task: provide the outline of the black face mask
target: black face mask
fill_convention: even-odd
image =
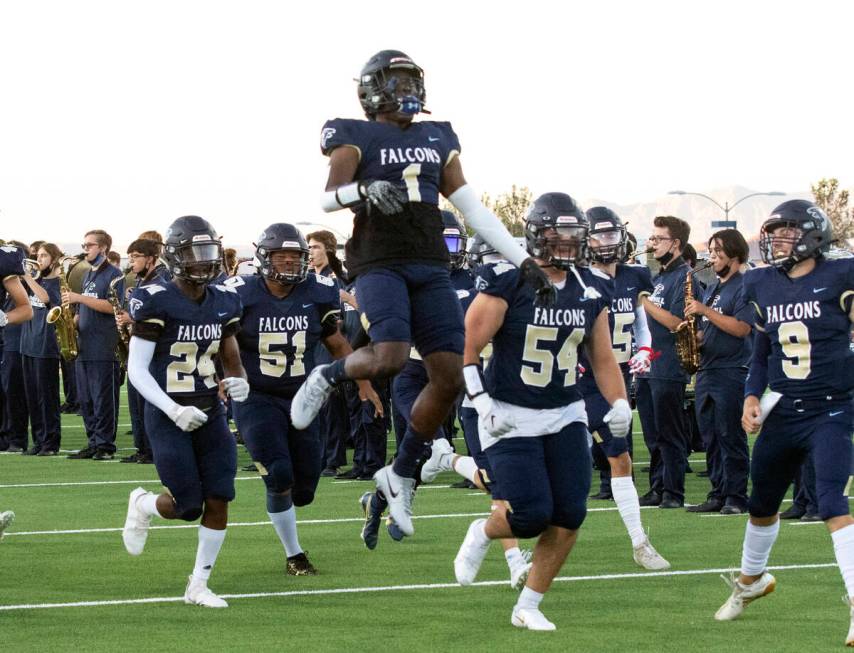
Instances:
[[[655,258],[662,267],[666,265],[673,260],[673,256],[672,252],[668,252],[659,258]]]

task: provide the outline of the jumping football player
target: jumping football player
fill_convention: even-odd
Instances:
[[[322,342],[334,357],[339,358],[351,352],[350,344],[339,331],[340,302],[338,288],[332,278],[308,272],[309,248],[303,234],[291,224],[277,223],[265,228],[256,245],[256,259],[259,263],[259,275],[231,277],[225,284],[236,291],[244,307],[237,339],[244,368],[247,373],[251,392],[247,400],[234,406],[235,421],[266,486],[266,505],[268,514],[286,553],[286,572],[291,575],[313,575],[317,573],[299,543],[295,507],[307,506],[313,501],[321,470],[322,445],[316,421],[301,431],[290,427],[289,411],[292,398],[307,374],[314,366],[313,353],[318,342]],[[360,395],[371,400],[377,412],[382,414],[382,404],[368,381],[359,381]]]
[[[208,588],[207,583],[225,537],[229,503],[235,497],[236,446],[218,390],[238,403],[247,399],[249,388],[236,340],[242,309],[240,299],[234,289],[209,283],[221,272],[222,246],[211,224],[198,216],[185,216],[174,221],[167,232],[163,256],[174,279],[170,282],[159,282],[140,287],[130,302],[131,315],[134,320],[128,366],[129,379],[146,401],[144,420],[158,474],[167,491],[158,495],[139,487],[131,492],[123,536],[124,546],[131,555],[139,555],[143,551],[152,517],[193,521],[201,517],[195,565],[184,595],[185,603],[215,608],[227,607],[227,603]],[[217,355],[227,376],[217,383],[213,359]]]
[[[620,366],[625,385],[629,386],[630,374],[648,371],[651,339],[644,310],[638,300],[641,291],[651,293],[653,289],[649,269],[643,266],[625,264],[627,234],[621,218],[609,208],[599,206],[586,211],[586,215],[589,222],[588,247],[593,267],[606,275],[598,284],[606,286],[611,301],[608,322],[615,359]],[[589,429],[594,441],[606,456],[611,472],[611,487],[614,500],[631,540],[635,562],[646,569],[655,570],[669,569],[670,565],[652,546],[643,528],[637,491],[632,478],[632,459],[628,448],[631,426],[627,437],[615,437],[604,419],[611,407],[600,391],[592,374],[583,374],[578,385],[585,402]],[[632,355],[633,338],[638,345],[636,354]],[[582,356],[582,367],[589,369],[586,359]]]
[[[849,347],[849,335],[854,317],[854,259],[827,260],[824,256],[832,241],[831,223],[822,210],[806,200],[790,200],[778,206],[763,224],[760,233],[760,250],[767,267],[748,271],[744,277],[744,295],[756,308],[754,347],[746,383],[742,423],[748,433],[762,428],[754,446],[751,464],[752,489],[748,505],[750,517],[744,535],[740,575],[731,580],[732,594],[714,616],[721,621],[736,619],[749,603],[774,591],[776,580],[767,570],[768,559],[779,530],[778,509],[800,465],[811,452],[814,461],[819,510],[833,541],[835,555],[849,597],[851,622],[845,645],[854,646],[854,519],[850,516],[847,492],[852,456],[852,396],[854,392],[854,356]],[[775,393],[762,397],[768,386]]]
[[[596,271],[574,267],[585,258],[587,218],[571,197],[562,193],[547,193],[534,201],[524,224],[528,253],[536,258],[558,290],[554,308],[537,307],[530,287],[519,284],[520,271],[510,266],[494,266],[466,315],[465,388],[478,413],[480,437],[492,468],[502,501],[489,517],[472,522],[454,562],[456,579],[464,586],[473,583],[492,539],[540,537],[535,545],[532,569],[510,617],[512,625],[533,630],[555,630],[538,606],[573,546],[586,514],[586,501],[592,475],[584,403],[576,382],[579,347],[586,342],[587,355],[602,394],[612,407],[603,419],[615,437],[626,437],[632,418],[620,369],[613,354],[608,321],[609,295],[594,289]],[[480,366],[480,353],[491,339],[494,351],[484,376]]]
[[[481,203],[475,191],[466,182],[459,158],[460,144],[449,122],[413,121],[414,115],[425,110],[424,72],[404,52],[384,50],[371,57],[359,75],[358,95],[368,121],[337,119],[326,122],[321,134],[321,149],[330,159],[330,171],[321,206],[326,212],[352,207],[356,212],[352,237],[346,245],[348,270],[355,278],[362,320],[372,344],[328,366],[315,368],[292,402],[293,426],[303,428],[310,423],[336,384],[350,379],[391,377],[405,365],[413,342],[423,359],[430,380],[413,406],[410,423],[393,463],[374,474],[377,484],[389,501],[389,511],[404,535],[412,535],[411,502],[416,470],[425,446],[445,419],[462,388],[463,316],[447,270],[448,255],[438,203],[440,192],[460,211],[468,226],[478,232],[520,270],[523,279],[535,289],[537,302],[552,303],[555,291],[545,273],[521,249],[500,221]]]

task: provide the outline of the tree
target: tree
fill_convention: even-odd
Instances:
[[[533,202],[533,195],[527,186],[518,187],[513,185],[510,192],[502,193],[494,201],[486,192],[482,195],[481,200],[483,204],[499,218],[513,236],[524,236],[524,219],[529,207]],[[447,200],[443,199],[440,206],[441,210],[448,210],[454,213],[459,218],[460,214]],[[467,224],[466,228],[470,235],[474,234],[473,230]]]
[[[835,178],[823,178],[810,187],[816,204],[829,216],[833,229],[834,237],[843,242],[854,235],[854,209],[848,210],[849,194],[848,190],[839,190],[839,181]]]

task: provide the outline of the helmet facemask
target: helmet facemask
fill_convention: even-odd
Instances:
[[[405,115],[412,116],[423,111],[426,95],[423,78],[423,71],[413,64],[399,64],[390,66],[374,73],[363,75],[360,80],[360,92],[365,92],[365,101],[372,106],[369,115],[374,116],[378,113],[392,113],[397,112]]]
[[[763,261],[768,265],[788,271],[797,263],[812,256],[803,254],[807,249],[803,242],[803,232],[798,223],[791,221],[769,221],[762,225],[760,232],[759,247]]]
[[[259,269],[262,276],[269,280],[284,286],[298,284],[306,279],[309,266],[309,251],[300,247],[288,247],[269,250],[264,247],[257,247],[256,256],[261,264]]]
[[[170,269],[174,276],[191,283],[198,284],[206,284],[211,282],[222,272],[222,244],[217,240],[206,240],[194,242],[176,247],[167,244],[165,252],[169,259]],[[194,240],[201,237],[195,235]]]
[[[588,229],[586,225],[578,224],[576,218],[561,216],[556,219],[556,225],[541,226],[530,223],[527,228],[529,233],[528,242],[529,246],[528,251],[532,256],[544,260],[558,269],[566,270],[573,265],[585,263],[587,259],[586,241]]]
[[[467,235],[456,228],[444,228],[444,240],[449,253],[450,261],[449,266],[451,270],[457,270],[462,268],[466,261],[467,253],[466,249],[467,241]]]
[[[594,231],[588,234],[588,247],[591,259],[596,262],[606,264],[619,262],[625,259],[626,253],[626,245],[627,239],[625,227],[622,226],[600,231]]]

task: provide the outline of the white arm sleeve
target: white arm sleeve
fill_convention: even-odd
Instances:
[[[466,184],[458,189],[447,198],[455,208],[461,212],[466,223],[480,235],[506,259],[518,267],[529,255],[519,244],[495,215],[484,206],[470,186]]]
[[[171,418],[175,411],[180,408],[158,385],[149,371],[149,367],[155,350],[156,343],[134,336],[130,339],[128,362],[128,377],[133,386],[147,401],[155,406]]]
[[[360,190],[359,182],[351,182],[332,190],[326,191],[322,194],[320,204],[325,213],[332,212],[355,205],[363,200]]]
[[[638,348],[645,347],[651,347],[651,333],[648,327],[646,316],[646,312],[640,304],[637,304],[635,311],[635,320],[633,326],[634,337]]]

